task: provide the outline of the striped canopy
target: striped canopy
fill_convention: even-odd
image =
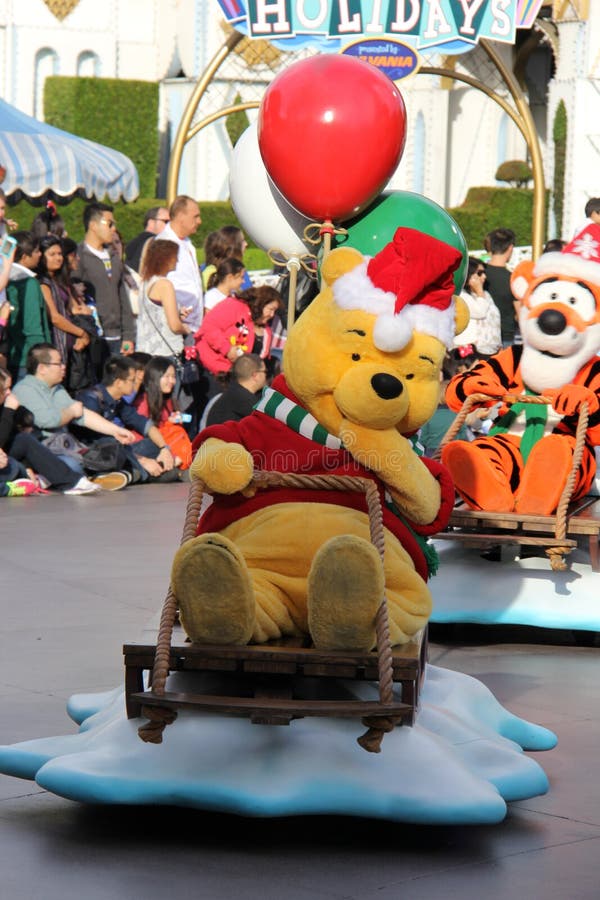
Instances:
[[[77,195],[89,198],[133,201],[139,194],[138,176],[134,165],[124,154],[83,138],[75,136],[28,116],[0,99],[0,166],[7,171],[1,185],[7,196],[24,197],[31,200],[52,198],[64,199]]]

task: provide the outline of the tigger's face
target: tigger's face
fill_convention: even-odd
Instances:
[[[582,366],[600,350],[600,316],[593,291],[584,283],[567,277],[550,277],[538,283],[531,292],[524,297],[519,312],[519,323],[524,346],[523,364],[527,373],[526,382],[531,388],[539,390],[552,387],[559,387],[571,381]]]

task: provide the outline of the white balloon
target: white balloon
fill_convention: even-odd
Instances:
[[[288,257],[300,257],[315,250],[303,238],[304,228],[312,221],[303,216],[286,201],[270,179],[261,157],[258,142],[256,121],[246,129],[235,145],[231,161],[229,181],[231,202],[239,223],[256,244],[266,251],[278,249]]]

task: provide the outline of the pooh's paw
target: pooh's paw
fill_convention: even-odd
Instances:
[[[210,492],[225,494],[232,494],[246,489],[252,478],[254,469],[252,455],[239,443],[230,443],[214,438],[210,438],[201,445],[191,466],[190,471],[191,478],[200,480]]]
[[[378,552],[374,546],[362,538],[350,535],[343,535],[329,540],[320,548],[313,561],[309,575],[307,597],[309,631],[316,647],[323,650],[336,649],[367,651],[373,647],[376,641],[375,618],[383,597],[385,582],[382,562]]]
[[[222,535],[208,533],[189,540],[178,550],[173,562],[171,578],[172,589],[178,601],[181,623],[188,637],[194,642],[224,644],[246,644],[250,639],[255,623],[255,602],[252,584],[244,558],[234,544]]]

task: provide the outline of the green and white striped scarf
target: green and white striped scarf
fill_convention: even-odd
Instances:
[[[294,431],[310,440],[334,450],[342,449],[343,445],[339,438],[332,435],[306,410],[282,394],[270,388],[265,388],[260,401],[255,405],[254,409],[282,422]]]

